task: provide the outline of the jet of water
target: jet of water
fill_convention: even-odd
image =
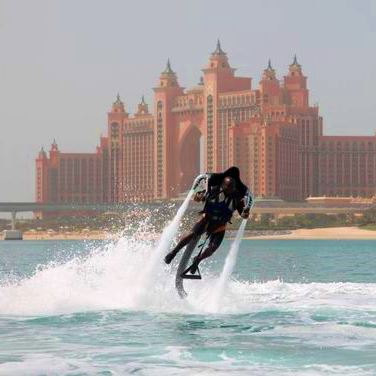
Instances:
[[[215,312],[217,312],[219,308],[220,303],[226,287],[231,276],[234,268],[236,264],[237,256],[242,237],[244,233],[247,220],[244,218],[238,230],[235,238],[231,245],[229,253],[226,258],[223,270],[217,283],[214,290],[214,293],[212,302],[213,302],[212,306]]]
[[[153,267],[156,262],[158,262],[169,249],[173,240],[178,232],[180,223],[188,207],[194,191],[191,190],[178,210],[174,218],[166,227],[163,231],[160,239],[157,246],[150,263],[150,266]]]
[[[205,188],[205,184],[207,184],[207,174],[201,174],[196,177],[193,183],[192,187],[188,193],[184,201],[178,210],[175,216],[168,226],[166,226],[162,233],[161,237],[148,265],[148,272],[153,271],[160,260],[163,256],[169,249],[172,242],[178,231],[180,223],[189,205],[191,199],[193,195],[197,190],[202,188],[207,189],[207,187]]]
[[[190,191],[171,222],[164,229],[155,249],[154,249],[149,261],[144,271],[143,276],[141,283],[143,296],[148,293],[158,277],[158,272],[162,263],[163,256],[167,253],[170,247],[173,240],[178,232],[180,223],[188,207],[194,191],[193,189]]]

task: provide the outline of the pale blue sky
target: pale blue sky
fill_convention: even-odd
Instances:
[[[34,158],[42,143],[47,149],[54,137],[63,151],[94,151],[100,135],[106,128],[106,112],[119,91],[129,112],[133,112],[142,93],[150,103],[154,85],[169,56],[182,86],[188,87],[198,82],[201,68],[207,63],[208,57],[219,37],[232,65],[238,69],[238,74],[254,77],[254,85],[258,83],[262,71],[270,57],[279,77],[284,76],[295,52],[306,73],[311,94],[311,103],[319,102],[326,134],[375,134],[376,123],[376,0],[243,0],[188,0],[129,1],[67,0],[0,0],[0,201],[34,201]]]

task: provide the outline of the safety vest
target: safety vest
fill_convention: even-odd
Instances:
[[[236,197],[233,195],[226,196],[222,191],[214,192],[207,198],[203,212],[208,213],[211,219],[217,222],[226,223],[230,221],[232,217],[233,212],[235,211],[237,206],[236,201]]]

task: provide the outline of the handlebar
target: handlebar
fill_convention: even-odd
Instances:
[[[199,189],[207,192],[208,188],[208,186],[209,174],[199,174],[195,179],[192,186],[192,190],[196,193]]]
[[[243,211],[246,210],[251,210],[253,208],[254,204],[254,199],[252,193],[248,190],[245,195],[244,198],[245,205]]]

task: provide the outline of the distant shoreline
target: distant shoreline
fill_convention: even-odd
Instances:
[[[323,228],[303,229],[299,229],[288,231],[284,231],[287,233],[278,233],[277,230],[275,235],[261,235],[252,235],[246,234],[245,239],[262,239],[269,240],[273,239],[278,240],[285,240],[283,239],[296,240],[303,239],[307,240],[328,239],[349,240],[376,239],[376,231],[373,231],[353,226],[351,227],[329,227]]]
[[[295,240],[304,239],[308,240],[323,239],[338,239],[349,240],[376,239],[376,231],[373,231],[353,226],[354,227],[332,227],[307,229],[285,230],[266,230],[262,231],[256,230],[247,230],[243,239],[254,240]],[[23,234],[24,240],[115,240],[119,238],[119,233],[113,234],[107,232],[97,231],[93,231],[84,233],[80,232],[72,232],[56,233],[37,231],[39,232],[26,232]],[[142,234],[139,238],[150,240],[158,238],[155,234]],[[235,235],[236,231],[232,230],[228,232],[228,238],[230,239]],[[0,240],[4,239],[1,236]]]

